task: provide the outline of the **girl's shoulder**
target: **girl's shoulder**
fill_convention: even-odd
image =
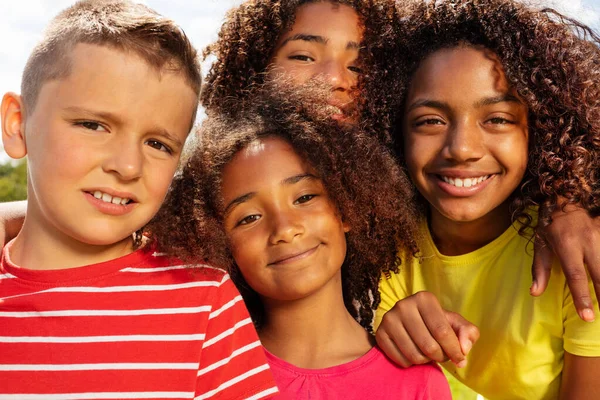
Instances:
[[[389,359],[381,350],[377,349],[378,354],[376,360],[369,368],[369,375],[377,378],[374,379],[385,381],[380,383],[381,392],[377,398],[412,399],[432,399],[441,400],[452,399],[448,382],[440,367],[435,363],[431,363],[420,365],[415,365],[408,368],[402,368]],[[395,395],[390,397],[390,393]]]

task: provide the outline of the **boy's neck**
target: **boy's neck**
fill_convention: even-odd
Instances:
[[[341,277],[317,292],[297,301],[265,304],[267,316],[267,323],[259,332],[260,339],[266,349],[280,358],[298,367],[314,369],[335,366],[355,360],[369,351],[374,344],[373,338],[350,314],[344,304],[342,294]]]
[[[81,242],[53,228],[34,223],[32,218],[26,218],[22,229],[15,239],[10,250],[10,257],[12,262],[20,267],[35,270],[49,270],[66,269],[106,262],[127,255],[133,251],[133,240],[129,237],[119,242],[108,245],[95,245]]]
[[[431,207],[429,221],[429,228],[434,242],[437,248],[440,253],[449,256],[456,256],[466,254],[477,250],[488,244],[500,236],[511,224],[508,202],[505,202],[494,210],[483,217],[473,221],[464,222],[449,220]]]

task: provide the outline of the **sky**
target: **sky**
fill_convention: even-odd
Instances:
[[[3,38],[0,47],[0,96],[8,91],[19,91],[22,70],[29,54],[35,44],[41,37],[45,26],[49,20],[61,10],[74,2],[73,0],[2,0],[10,5],[3,5],[0,15],[0,37]],[[226,11],[244,0],[144,0],[143,2],[160,13],[175,20],[185,31],[197,48],[201,49],[215,40]],[[553,7],[593,27],[596,31],[600,33],[600,0],[523,0],[539,5]],[[5,162],[9,159],[0,148],[0,162]]]

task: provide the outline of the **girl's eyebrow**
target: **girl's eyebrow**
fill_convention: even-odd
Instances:
[[[223,215],[226,216],[231,212],[234,207],[247,201],[253,198],[258,192],[250,192],[237,197],[228,203],[228,204],[225,208]],[[300,174],[283,179],[280,183],[280,185],[292,185],[297,183],[303,180],[318,180],[318,177],[309,173],[304,174]]]
[[[505,102],[511,102],[520,104],[524,104],[519,98],[511,94],[506,93],[498,96],[482,98],[473,105],[477,108],[500,103]],[[427,107],[439,109],[445,111],[449,111],[451,107],[448,103],[440,101],[427,99],[422,99],[416,101],[412,103],[408,106],[406,111],[407,113],[416,108],[423,107]]]
[[[324,37],[319,35],[315,35],[300,33],[298,33],[284,40],[276,49],[279,49],[285,46],[288,42],[293,41],[302,40],[300,41],[312,42],[320,44],[325,45],[329,42],[329,38]],[[346,46],[346,50],[359,50],[361,45],[357,42],[349,41]]]
[[[298,33],[284,40],[279,47],[280,48],[281,48],[291,41],[295,41],[300,40],[309,42],[313,42],[321,44],[327,44],[329,40],[329,39],[322,36],[317,35],[313,35],[301,33]]]
[[[256,192],[249,192],[234,199],[230,202],[228,204],[225,208],[223,215],[226,216],[231,212],[234,207],[247,201],[254,197],[256,194]]]
[[[520,104],[524,104],[519,98],[511,94],[508,93],[492,97],[484,98],[476,102],[475,105],[477,108],[489,105],[492,105],[503,102],[515,102]]]
[[[303,180],[318,180],[319,178],[313,174],[307,173],[303,174],[299,174],[291,177],[286,178],[281,181],[281,185],[291,185],[299,182]]]
[[[445,102],[427,99],[423,99],[413,102],[407,107],[406,114],[414,109],[421,107],[426,107],[440,109],[446,111],[450,110],[450,106]]]

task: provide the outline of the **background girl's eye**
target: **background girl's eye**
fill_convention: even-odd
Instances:
[[[260,215],[256,215],[250,215],[244,218],[238,222],[238,225],[246,225],[259,220],[260,219]]]
[[[288,57],[288,58],[294,60],[302,61],[306,62],[313,61],[315,60],[311,57],[306,55],[293,55]]]
[[[170,155],[172,152],[172,150],[161,142],[156,140],[147,140],[145,143],[151,147],[157,150],[169,153]]]
[[[313,199],[313,198],[317,196],[313,194],[307,194],[309,195],[304,195],[299,197],[295,202],[297,204],[302,204],[307,202]]]

